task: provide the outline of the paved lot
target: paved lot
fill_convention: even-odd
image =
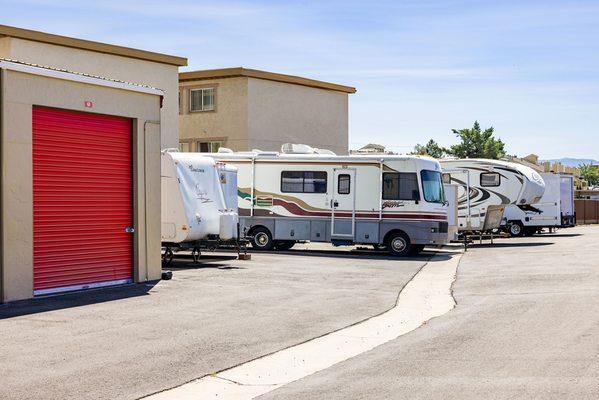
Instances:
[[[284,255],[254,254],[252,261],[230,261],[222,259],[197,267],[185,262],[179,263],[171,281],[62,296],[0,307],[0,355],[0,399],[133,399],[174,386],[332,331],[385,311],[394,305],[399,291],[426,262],[431,253],[409,260],[397,260],[373,253],[361,253],[314,251],[306,253],[293,251]]]
[[[556,235],[518,239],[499,240],[494,247],[474,247],[462,258],[454,288],[457,306],[453,311],[406,335],[364,354],[264,395],[260,399],[504,399],[599,399],[599,270],[599,227],[580,227],[561,231]]]

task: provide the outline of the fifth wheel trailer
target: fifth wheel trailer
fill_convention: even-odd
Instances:
[[[291,248],[298,241],[330,242],[336,245],[369,244],[374,246],[385,245],[390,253],[397,255],[417,254],[427,245],[441,245],[447,243],[447,206],[441,180],[440,165],[436,160],[414,156],[340,156],[301,145],[284,145],[282,153],[257,151],[236,153],[224,151],[207,155],[238,168],[240,229],[248,235],[254,248],[263,250]]]
[[[542,177],[533,169],[519,164],[497,160],[479,159],[445,159],[440,161],[443,171],[444,183],[458,184],[458,229],[465,232],[480,231],[486,231],[500,227],[505,209],[508,205],[513,204],[524,207],[537,203],[543,195],[545,188],[545,184]]]
[[[541,200],[532,207],[519,207],[513,204],[508,206],[505,211],[503,223],[506,231],[512,236],[530,235],[543,228],[561,228],[572,227],[576,225],[576,219],[574,207],[574,177],[570,175],[566,175],[553,173],[542,173],[541,175],[545,183],[545,191]]]

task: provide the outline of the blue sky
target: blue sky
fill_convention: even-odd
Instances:
[[[189,57],[189,70],[241,66],[310,77],[355,86],[359,91],[350,97],[350,147],[356,148],[369,142],[381,143],[396,151],[404,152],[432,138],[447,146],[455,141],[451,128],[470,127],[476,118],[483,127],[494,126],[497,134],[506,142],[508,153],[523,156],[533,151],[543,158],[578,157],[599,159],[599,1],[426,1],[216,1],[100,1],[0,0],[0,23]]]

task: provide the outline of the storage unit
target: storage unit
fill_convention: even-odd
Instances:
[[[119,283],[132,282],[133,254],[133,206],[132,121],[128,118],[100,115],[33,106],[33,206],[34,294],[44,294],[60,290]]]
[[[63,291],[125,283],[158,280],[161,276],[160,233],[160,215],[161,89],[0,59],[0,104],[2,216],[0,280],[1,300],[5,302]]]

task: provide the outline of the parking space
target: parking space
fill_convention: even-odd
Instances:
[[[517,239],[500,239],[493,245],[474,246],[462,257],[453,291],[458,306],[446,315],[431,321],[425,326],[371,351],[264,395],[259,399],[398,399],[595,399],[599,397],[599,317],[596,311],[599,305],[599,227],[579,227],[560,231],[556,234]]]
[[[399,260],[371,251],[351,251],[316,245],[308,251],[294,250],[279,254],[253,254],[251,261],[232,260],[231,253],[206,254],[206,261],[198,265],[184,259],[173,264],[173,280],[101,290],[84,292],[0,306],[0,330],[4,338],[0,343],[0,374],[3,378],[0,387],[0,399],[59,398],[132,399],[174,386],[344,327],[387,310],[395,305],[399,291],[420,269],[434,253],[426,252],[416,258]]]

